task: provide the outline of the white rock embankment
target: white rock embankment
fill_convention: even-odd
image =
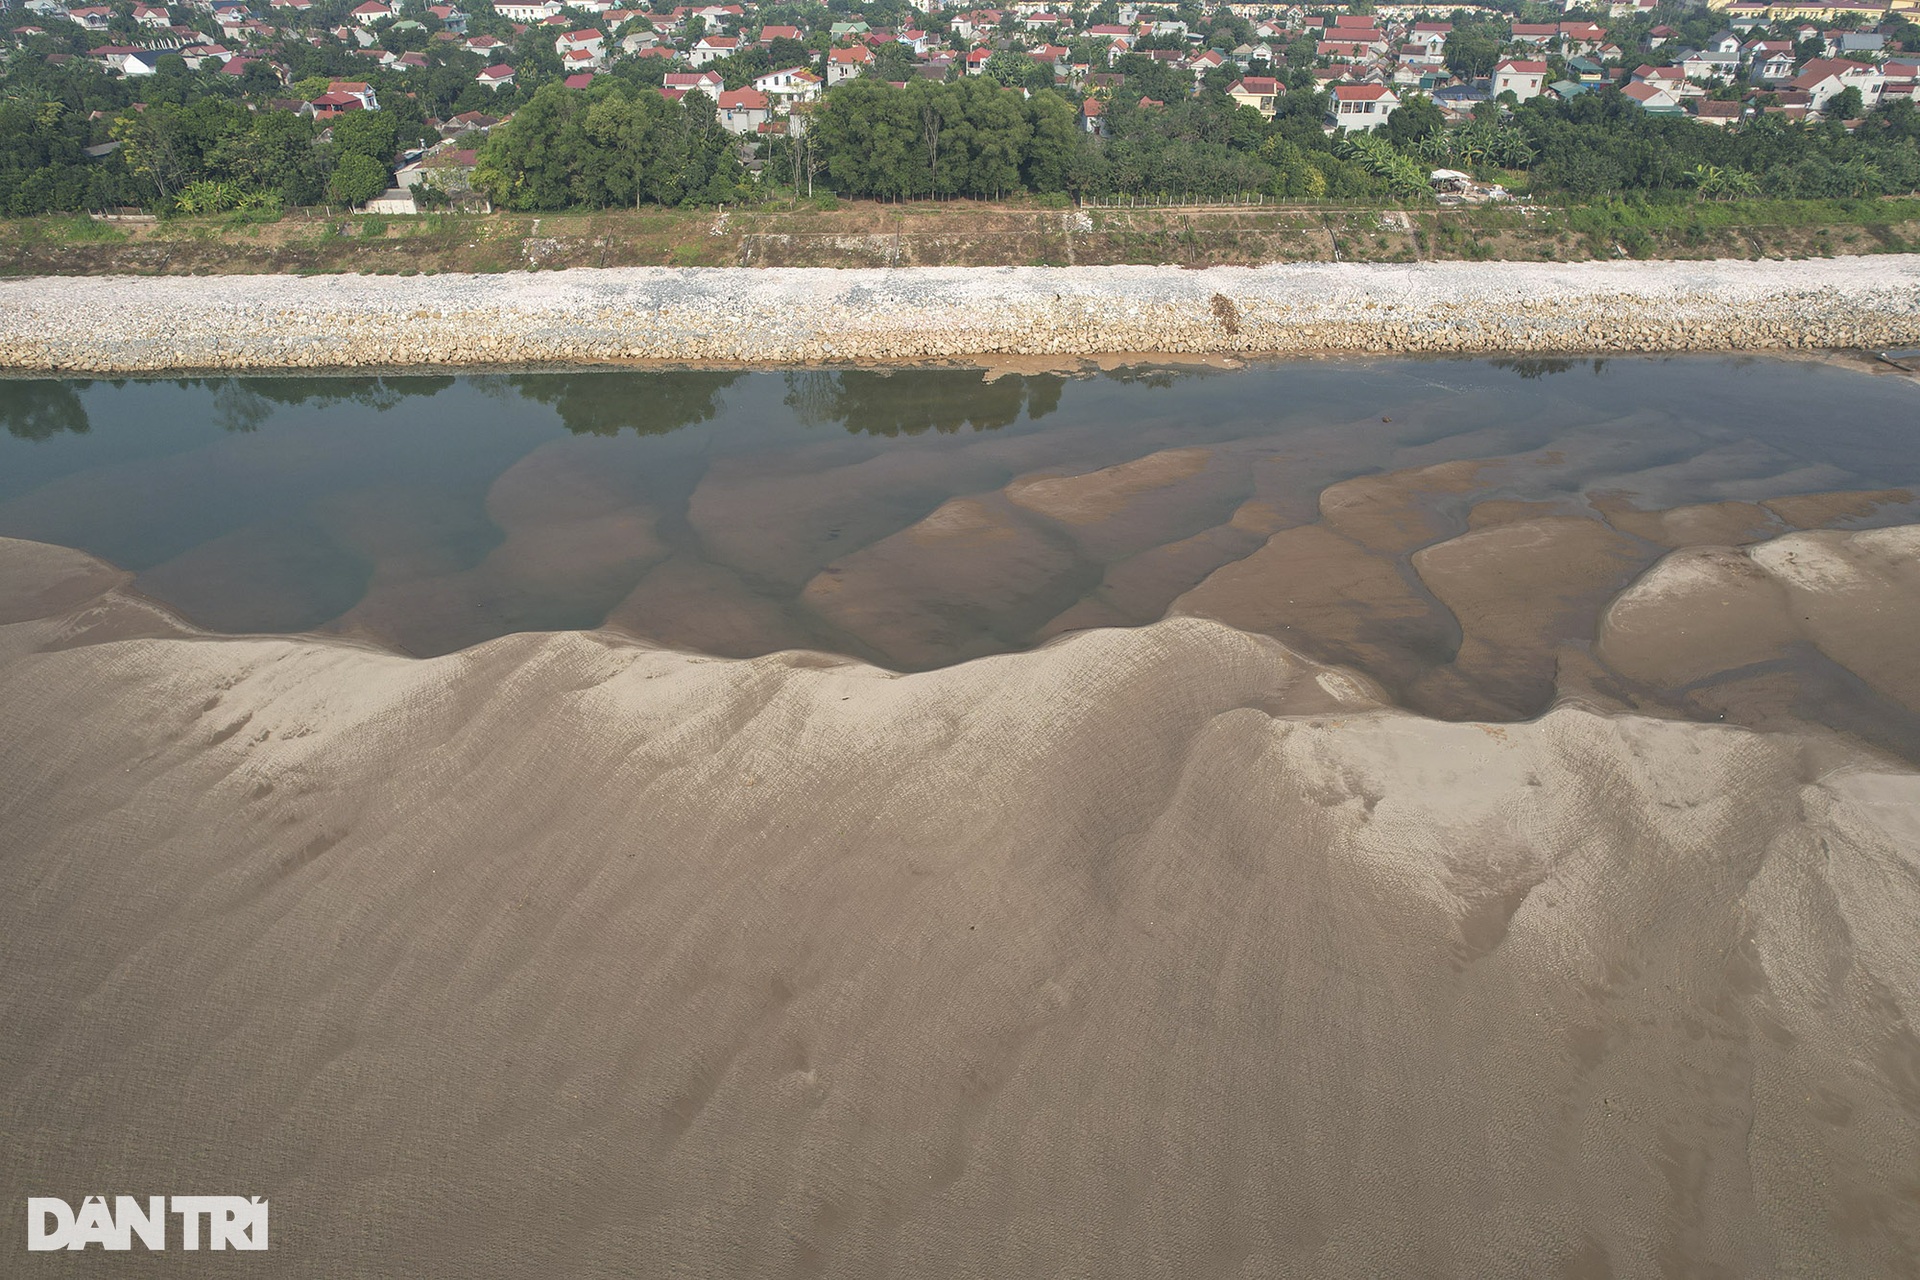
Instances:
[[[32,278],[0,281],[0,370],[106,373],[165,371],[661,361],[760,364],[897,361],[998,356],[1087,356],[1139,352],[1251,355],[1302,353],[1578,353],[1920,346],[1920,254],[1790,262],[1311,264],[1193,270],[1160,267],[832,269],[634,268],[481,275]]]

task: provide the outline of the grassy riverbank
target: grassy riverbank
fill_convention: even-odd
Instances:
[[[1841,201],[1757,201],[1446,210],[1308,206],[1045,209],[1029,204],[847,204],[725,211],[646,209],[551,215],[432,215],[404,218],[326,216],[317,212],[104,222],[80,216],[0,221],[0,275],[331,273],[420,274],[618,266],[878,266],[1251,265],[1288,262],[1567,261],[1620,258],[1809,258],[1906,251],[1920,245],[1920,199]]]

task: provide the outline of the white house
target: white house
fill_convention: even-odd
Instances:
[[[1858,89],[1865,108],[1869,110],[1879,104],[1885,89],[1886,76],[1879,68],[1869,64],[1843,59],[1815,59],[1807,62],[1797,77],[1791,81],[1791,87],[1809,93],[1809,111],[1823,113],[1828,102],[1849,87]]]
[[[497,90],[503,87],[511,86],[514,82],[514,68],[505,64],[497,64],[483,69],[476,77],[476,81],[490,89]]]
[[[829,88],[850,79],[857,78],[873,62],[874,54],[865,44],[846,48],[836,48],[829,51],[827,65],[827,84]]]
[[[1496,65],[1492,85],[1493,97],[1509,91],[1514,93],[1516,100],[1524,102],[1540,95],[1545,88],[1548,65],[1545,61],[1507,59]]]
[[[696,72],[669,72],[663,78],[663,88],[676,96],[692,91],[698,91],[716,99],[723,89],[723,78],[714,71]]]
[[[822,78],[804,67],[792,67],[783,70],[766,73],[752,80],[753,89],[769,96],[776,110],[786,110],[784,104],[800,101],[811,101],[819,95],[822,85]]]
[[[1334,86],[1331,94],[1329,120],[1332,125],[1352,132],[1371,131],[1384,127],[1388,116],[1401,104],[1397,96],[1388,86],[1373,84],[1342,84]]]
[[[375,88],[369,83],[357,81],[336,81],[329,82],[327,93],[332,94],[343,94],[358,100],[363,110],[370,111],[377,111],[381,109]]]
[[[1656,114],[1678,114],[1681,109],[1681,99],[1662,83],[1649,80],[1636,80],[1623,88],[1622,95],[1634,101],[1645,111]]]
[[[554,47],[568,72],[577,72],[584,66],[588,69],[597,69],[603,64],[605,39],[604,34],[590,27],[568,32],[556,38]]]
[[[1738,53],[1724,53],[1704,50],[1690,53],[1677,64],[1689,79],[1707,82],[1733,80],[1739,73],[1740,59]]]
[[[1753,41],[1744,50],[1752,77],[1765,83],[1779,83],[1792,79],[1796,65],[1791,43],[1784,41]]]
[[[751,87],[720,93],[716,101],[718,119],[723,128],[735,134],[756,134],[761,126],[772,118],[771,103],[767,94]]]
[[[742,42],[738,36],[702,36],[688,53],[688,62],[695,67],[702,67],[722,58],[730,56],[738,51]]]
[[[561,12],[563,7],[557,0],[495,0],[493,7],[497,15],[512,22],[537,23]]]
[[[159,55],[157,51],[124,46],[106,46],[91,50],[89,56],[110,71],[117,71],[124,76],[131,77],[150,75],[154,73]]]
[[[394,9],[378,0],[369,0],[351,10],[351,15],[356,22],[363,26],[369,26],[383,18],[388,18],[394,16]]]

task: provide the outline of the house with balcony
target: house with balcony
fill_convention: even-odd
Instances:
[[[1400,105],[1400,100],[1390,87],[1380,84],[1339,84],[1334,86],[1329,96],[1329,109],[1327,120],[1329,127],[1355,132],[1371,132],[1386,126],[1388,115]]]

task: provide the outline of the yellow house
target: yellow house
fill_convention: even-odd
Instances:
[[[1832,22],[1846,15],[1875,19],[1883,16],[1890,10],[1887,0],[1872,2],[1868,0],[1708,0],[1709,9],[1722,12],[1731,11],[1743,16],[1764,17],[1769,20],[1798,20]],[[1920,8],[1920,0],[1894,0],[1893,8]]]
[[[1276,78],[1268,77],[1246,76],[1230,85],[1227,91],[1229,96],[1237,105],[1254,107],[1266,118],[1270,120],[1275,116],[1279,98],[1286,91]]]

